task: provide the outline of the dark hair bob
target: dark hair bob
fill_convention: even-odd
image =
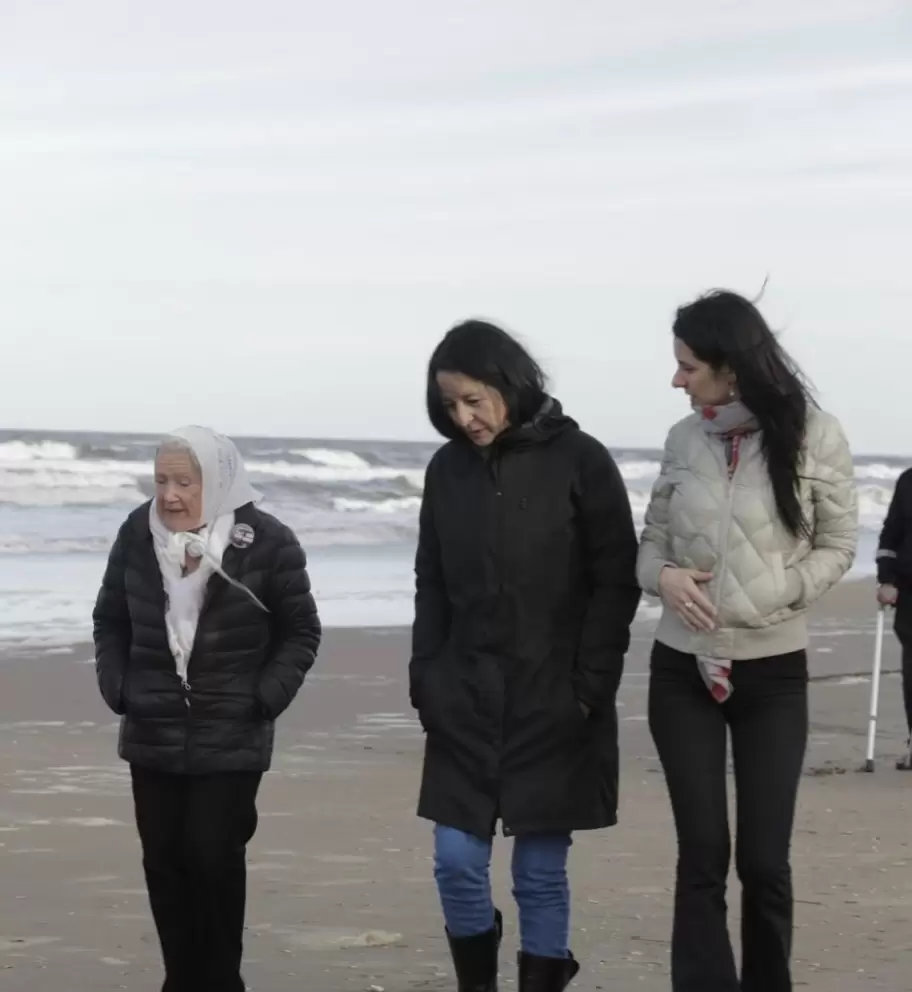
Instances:
[[[430,422],[439,433],[449,439],[461,437],[462,433],[453,422],[443,405],[436,375],[441,372],[459,373],[497,390],[504,399],[510,425],[518,426],[533,419],[547,399],[545,377],[540,366],[518,341],[498,326],[482,320],[469,320],[451,328],[435,349],[428,364],[426,404]]]

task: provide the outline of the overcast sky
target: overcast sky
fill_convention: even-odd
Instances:
[[[429,436],[422,410],[423,366],[438,336],[459,319],[484,315],[523,335],[552,373],[555,392],[583,425],[612,445],[657,445],[686,404],[672,389],[671,318],[676,305],[717,284],[753,295],[770,276],[762,306],[818,387],[822,403],[842,417],[857,451],[912,453],[912,4],[907,0],[624,0],[309,0],[164,0],[142,5],[121,0],[1,0],[0,22],[0,426],[160,431],[193,420],[236,433],[417,438]]]

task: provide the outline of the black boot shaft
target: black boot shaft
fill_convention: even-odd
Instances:
[[[498,992],[498,956],[502,933],[502,918],[500,912],[495,911],[495,926],[487,932],[469,937],[455,938],[448,933],[447,937],[456,973],[458,985],[458,992]]]

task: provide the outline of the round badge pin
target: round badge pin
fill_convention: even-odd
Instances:
[[[253,528],[244,523],[235,525],[231,533],[230,542],[234,547],[241,549],[248,547],[253,543],[255,535]]]

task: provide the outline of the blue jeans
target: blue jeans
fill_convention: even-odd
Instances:
[[[542,834],[517,837],[514,842],[512,863],[513,893],[519,909],[521,948],[526,953],[542,957],[567,958],[570,916],[569,891],[566,867],[571,838],[569,834]],[[435,851],[435,876],[447,930],[453,938],[470,937],[489,931],[494,926],[494,911],[489,876],[492,842],[438,823],[434,829]]]

